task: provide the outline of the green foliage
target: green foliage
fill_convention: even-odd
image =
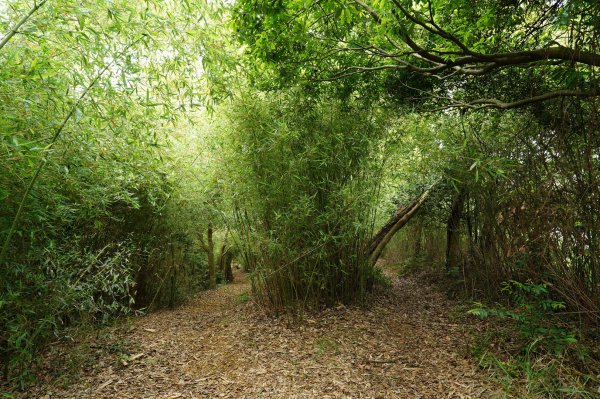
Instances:
[[[254,292],[267,307],[277,312],[318,304],[351,300],[364,294],[372,283],[372,271],[361,254],[372,228],[372,212],[378,179],[377,137],[383,133],[376,109],[363,108],[357,103],[343,103],[334,99],[310,97],[297,90],[268,97],[256,92],[253,99],[245,95],[230,106],[222,129],[229,132],[230,142],[226,167],[231,179],[230,187],[233,203],[238,241],[246,243],[240,247],[246,268],[253,271]]]
[[[516,281],[505,282],[502,291],[511,297],[513,308],[500,307],[490,308],[479,306],[469,311],[469,313],[480,318],[495,317],[514,320],[520,333],[527,343],[527,351],[531,352],[537,349],[542,349],[559,356],[573,344],[578,343],[575,334],[561,327],[554,326],[549,318],[553,313],[566,309],[565,303],[550,299],[546,284],[523,283]]]
[[[79,1],[38,1],[41,6],[0,49],[0,257],[0,359],[3,375],[23,386],[31,380],[33,363],[47,343],[66,327],[84,323],[104,323],[144,307],[176,303],[205,285],[205,260],[194,247],[193,222],[179,215],[181,210],[196,204],[174,206],[172,198],[182,192],[181,170],[193,169],[193,165],[185,164],[170,135],[173,128],[179,129],[188,109],[205,102],[206,85],[196,76],[210,31],[204,31],[214,10],[207,5],[180,4],[175,2]],[[0,4],[0,31],[8,33],[31,8],[33,2],[15,0]],[[208,64],[217,54],[205,57]]]
[[[249,301],[250,300],[250,296],[249,292],[244,292],[239,295],[238,300],[241,303],[245,303]]]
[[[288,85],[307,80],[334,79],[342,93],[350,88],[360,91],[364,96],[390,96],[396,101],[406,103],[408,98],[421,102],[456,103],[473,98],[473,91],[485,92],[478,97],[498,96],[504,98],[527,96],[528,83],[535,80],[540,88],[554,89],[557,82],[563,88],[589,87],[589,65],[580,68],[560,63],[537,63],[526,67],[535,74],[505,70],[511,68],[512,53],[522,55],[525,51],[559,45],[595,52],[594,30],[597,26],[598,11],[591,1],[555,2],[481,1],[475,3],[462,0],[442,1],[416,1],[410,0],[353,2],[288,0],[275,2],[260,0],[238,0],[233,7],[234,26],[239,39],[250,48],[245,52],[251,61],[249,68],[254,81],[262,85]],[[497,64],[485,65],[485,55],[503,54],[504,58]],[[479,83],[495,83],[483,88],[463,91],[464,83],[470,86],[470,80]],[[462,63],[481,55],[481,59],[467,65]],[[444,76],[444,81],[433,80],[431,75]],[[444,95],[447,88],[452,88],[452,96]],[[551,75],[562,78],[548,80]],[[578,33],[566,36],[567,31]],[[515,75],[521,79],[510,78]]]
[[[378,284],[385,287],[390,287],[392,286],[392,282],[391,278],[384,274],[383,270],[379,267],[375,267],[373,271],[373,275],[372,277],[375,284]]]
[[[511,298],[510,307],[505,306],[487,307],[478,303],[476,308],[471,309],[468,313],[482,319],[491,318],[502,320],[509,320],[514,323],[511,330],[496,324],[494,335],[490,335],[474,347],[473,353],[481,364],[499,371],[506,382],[506,393],[514,393],[522,389],[516,381],[524,379],[527,393],[534,397],[563,397],[566,393],[582,395],[578,397],[593,397],[592,393],[594,377],[569,368],[566,361],[570,357],[574,357],[585,363],[588,357],[587,348],[579,343],[578,334],[559,322],[560,311],[565,310],[565,303],[552,300],[546,284],[523,283],[516,281],[511,281],[504,284],[502,292]],[[498,354],[498,346],[504,349],[514,338],[513,327],[521,337],[516,342],[516,348],[508,347],[504,353]],[[496,346],[496,351],[492,350],[492,346]]]
[[[288,0],[239,0],[233,3],[176,1],[68,0],[39,1],[11,0],[0,4],[0,271],[0,359],[5,376],[23,386],[30,380],[32,364],[47,344],[66,327],[105,322],[144,309],[177,304],[209,284],[208,256],[228,245],[252,277],[255,301],[276,312],[300,312],[305,308],[363,299],[374,283],[387,281],[364,255],[374,230],[398,207],[437,182],[418,219],[392,243],[387,255],[411,269],[444,265],[468,296],[493,298],[503,280],[512,306],[474,309],[473,315],[514,321],[527,360],[548,353],[559,359],[577,344],[571,331],[550,322],[566,305],[591,324],[600,321],[600,239],[599,145],[596,107],[598,8],[593,0],[558,2],[404,0],[355,2]],[[497,112],[486,108],[558,90],[572,93],[557,100],[517,104],[528,108]],[[203,240],[211,226],[215,247],[208,250]],[[445,111],[425,114],[416,111],[440,107]],[[454,236],[456,252],[444,251]],[[516,283],[547,280],[548,285]],[[480,112],[454,112],[455,108]]]
[[[323,337],[319,337],[316,343],[318,355],[324,355],[328,353],[332,353],[336,354],[340,352],[339,351],[340,344],[334,339],[325,336]]]
[[[492,344],[498,345],[498,337],[501,332],[496,331],[492,334],[489,333],[472,348],[473,355],[478,359],[479,365],[490,369],[504,384],[504,397],[541,398],[563,398],[567,397],[586,398],[595,398],[597,394],[596,386],[597,380],[592,373],[583,373],[569,366],[567,361],[563,358],[557,358],[537,356],[527,350],[522,354],[496,354],[489,349]],[[510,331],[502,339],[510,342]],[[584,361],[590,360],[584,357]]]

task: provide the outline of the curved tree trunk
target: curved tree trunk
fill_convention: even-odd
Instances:
[[[422,205],[428,197],[431,189],[424,192],[409,204],[400,206],[395,213],[373,238],[369,246],[366,254],[371,265],[374,265],[393,236],[414,216],[415,216]]]

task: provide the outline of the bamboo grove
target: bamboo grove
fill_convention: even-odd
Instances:
[[[175,306],[201,290],[229,282],[236,264],[251,276],[253,301],[270,315],[296,315],[341,303],[368,304],[373,287],[385,281],[376,263],[382,256],[411,268],[439,271],[457,296],[487,304],[504,300],[508,292],[524,291],[519,298],[543,294],[563,321],[582,331],[597,331],[600,320],[600,144],[598,104],[600,5],[597,1],[331,0],[143,1],[10,0],[0,3],[0,355],[4,380],[24,386],[33,381],[32,365],[52,340],[81,325],[99,325],[162,306]]]

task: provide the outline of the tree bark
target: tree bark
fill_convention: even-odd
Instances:
[[[226,248],[226,250],[223,254],[221,260],[221,269],[223,273],[225,280],[229,283],[233,282],[234,279],[233,274],[232,267],[232,263],[233,257],[230,250]]]
[[[418,211],[430,194],[430,190],[427,190],[409,204],[401,206],[397,209],[395,213],[373,238],[367,250],[367,254],[370,264],[374,265],[391,239]]]
[[[419,259],[421,257],[422,253],[422,240],[423,226],[423,222],[422,218],[417,218],[415,222],[414,231],[415,244],[414,247],[414,257],[415,259]]]
[[[449,216],[447,222],[447,232],[446,255],[446,259],[445,266],[447,271],[449,271],[458,264],[460,256],[460,225],[465,199],[466,193],[464,189],[460,189],[460,190],[453,200]]]
[[[207,241],[206,250],[208,261],[209,283],[209,288],[213,289],[216,288],[216,272],[214,251],[213,230],[212,224],[209,224],[207,230]]]
[[[233,282],[233,277],[232,266],[231,268],[233,256],[226,242],[223,242],[220,252],[219,261],[219,267],[224,277],[226,282],[230,283]]]

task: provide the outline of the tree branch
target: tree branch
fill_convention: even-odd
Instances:
[[[512,67],[530,68],[544,64],[557,65],[565,62],[590,66],[600,66],[600,54],[590,51],[566,47],[556,43],[546,47],[530,50],[484,54],[473,50],[457,36],[441,27],[435,22],[431,2],[428,2],[428,16],[422,16],[418,13],[408,9],[398,0],[391,0],[395,7],[392,13],[398,26],[398,43],[386,35],[387,40],[400,53],[404,50],[409,50],[411,59],[404,54],[404,58],[392,56],[384,50],[373,46],[376,50],[367,51],[363,45],[363,52],[388,61],[383,65],[372,65],[368,67],[356,66],[347,67],[326,80],[335,80],[361,73],[386,70],[406,70],[424,75],[445,79],[457,74],[475,76],[485,75],[503,68]],[[571,90],[563,89],[512,102],[505,102],[495,99],[481,99],[468,103],[457,102],[451,99],[453,104],[446,108],[457,108],[480,109],[485,108],[508,109],[520,107],[560,97],[595,97],[600,95],[597,90],[589,91]],[[417,42],[416,36],[410,35],[405,27],[407,23],[412,23],[456,47],[457,48],[445,51],[457,56],[452,59],[447,58],[441,53]],[[385,20],[372,8],[362,0],[351,1],[367,13],[377,25],[385,24]]]
[[[377,13],[369,6],[365,3],[359,0],[354,0],[354,2],[370,14],[374,21],[378,23],[378,24],[381,23],[381,19]]]
[[[518,65],[547,60],[557,60],[573,62],[593,66],[600,66],[600,54],[592,52],[556,45],[532,50],[501,53],[485,54],[473,51],[455,35],[443,29],[430,16],[431,22],[424,21],[411,13],[397,0],[392,0],[397,9],[410,21],[418,25],[427,31],[452,43],[461,50],[456,53],[463,56],[453,60],[447,60],[437,55],[432,51],[421,46],[401,28],[400,36],[407,46],[413,50],[415,55],[428,62],[445,65],[445,69],[463,66],[473,66],[479,64],[495,64],[495,66],[503,66]],[[381,24],[383,20],[371,7],[359,0],[353,2],[366,11],[377,24]],[[398,23],[401,27],[403,22],[398,15],[394,13]]]
[[[600,96],[600,92],[596,91],[589,91],[563,90],[559,90],[546,93],[540,95],[512,102],[505,102],[495,99],[480,99],[461,105],[470,108],[481,109],[485,108],[508,109],[516,108],[556,98],[567,97],[596,97]]]
[[[201,234],[200,234],[198,238],[199,238],[200,244],[202,250],[207,253],[209,252],[209,248],[204,239],[202,235],[203,233]]]
[[[0,42],[0,49],[2,49],[8,42],[18,31],[23,24],[40,8],[47,2],[47,0],[43,0],[38,3],[35,1],[34,5],[27,14],[24,15],[6,35],[2,39]]]

